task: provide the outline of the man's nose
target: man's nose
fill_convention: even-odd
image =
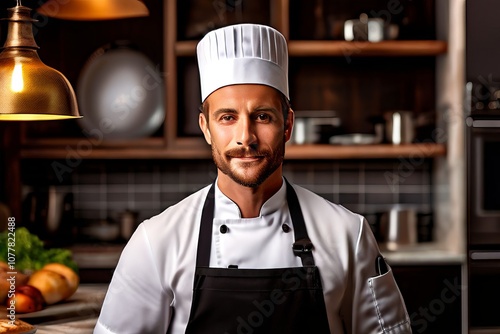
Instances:
[[[241,119],[237,127],[235,136],[236,142],[238,145],[245,146],[253,146],[256,144],[257,138],[256,136],[254,127],[251,121],[247,119]]]

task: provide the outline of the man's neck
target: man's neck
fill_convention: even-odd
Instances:
[[[236,203],[240,210],[242,218],[250,218],[259,217],[262,205],[280,189],[282,185],[282,174],[280,170],[278,170],[259,186],[254,188],[243,186],[235,182],[227,176],[219,172],[219,175],[217,184],[222,193]]]

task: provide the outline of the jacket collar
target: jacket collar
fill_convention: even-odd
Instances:
[[[215,207],[214,218],[219,219],[234,219],[241,218],[241,213],[237,204],[221,192],[217,184],[217,179],[215,182]],[[282,184],[279,190],[264,203],[261,208],[259,217],[263,217],[267,215],[271,215],[275,213],[281,209],[286,201],[286,185],[283,178],[282,180]]]

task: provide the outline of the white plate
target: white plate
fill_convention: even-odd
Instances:
[[[80,112],[83,116],[79,121],[80,126],[84,129],[86,136],[102,139],[134,139],[148,136],[157,131],[164,121],[163,79],[156,65],[142,53],[127,47],[104,47],[94,52],[80,73],[77,85],[77,96]]]

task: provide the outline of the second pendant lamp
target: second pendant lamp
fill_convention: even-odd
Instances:
[[[145,4],[139,0],[71,0],[62,2],[59,0],[49,0],[36,10],[41,14],[50,17],[69,20],[105,20],[120,19],[136,17],[143,17],[149,15],[149,11]]]

